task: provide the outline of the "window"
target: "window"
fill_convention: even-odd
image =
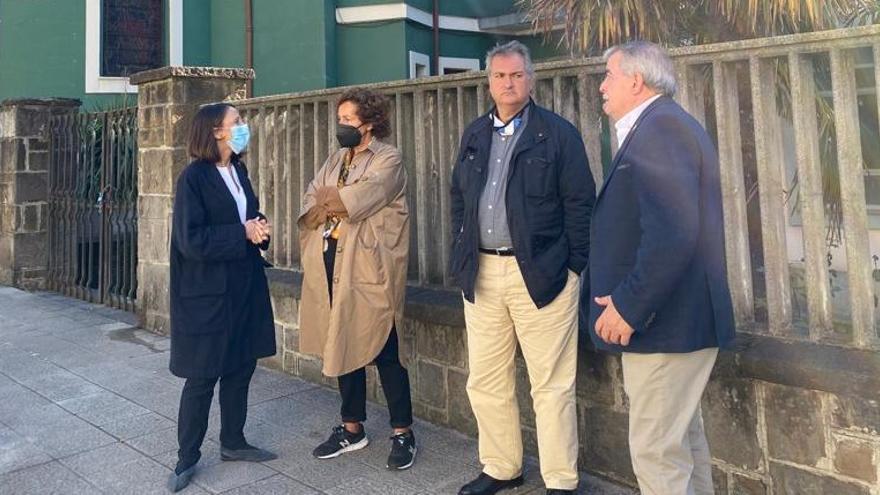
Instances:
[[[441,57],[439,60],[439,74],[444,75],[470,71],[480,71],[480,63],[479,59],[473,58]]]
[[[428,56],[422,53],[413,51],[409,51],[409,65],[410,67],[409,74],[410,79],[430,76],[430,60]]]
[[[137,87],[129,84],[128,75],[146,69],[164,65],[166,52],[169,65],[183,65],[183,41],[183,0],[85,0],[86,10],[85,63],[85,93],[137,93]],[[166,4],[168,9],[167,16],[167,35],[164,31],[165,9]]]
[[[101,8],[101,76],[110,77],[126,77],[134,73],[162,66],[164,49],[163,36],[163,0],[103,0]]]

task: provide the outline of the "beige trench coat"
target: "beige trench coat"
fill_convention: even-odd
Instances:
[[[322,225],[311,231],[303,226],[303,217],[315,203],[315,191],[322,186],[336,186],[346,149],[340,149],[328,158],[307,189],[299,219],[301,256],[303,275],[302,299],[299,312],[300,350],[323,358],[323,373],[328,376],[339,376],[361,368],[372,362],[386,343],[393,324],[402,322],[409,246],[409,215],[405,196],[406,186],[406,172],[397,149],[374,138],[366,150],[356,155],[345,186],[338,191],[349,216],[341,222],[333,277],[334,297],[332,309],[329,300],[326,272],[323,259]]]

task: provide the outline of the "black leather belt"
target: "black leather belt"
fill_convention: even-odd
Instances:
[[[512,256],[515,254],[513,249],[508,248],[504,249],[493,249],[479,248],[479,252],[486,254],[501,256]]]

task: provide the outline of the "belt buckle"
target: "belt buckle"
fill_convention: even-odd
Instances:
[[[506,256],[512,254],[513,249],[509,248],[482,248],[483,250],[488,252],[489,254],[493,254],[499,256]]]

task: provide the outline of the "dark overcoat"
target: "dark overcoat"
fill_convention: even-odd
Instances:
[[[208,378],[221,376],[254,359],[274,355],[276,350],[273,314],[265,271],[266,264],[259,249],[268,249],[268,241],[259,247],[248,241],[234,200],[216,166],[208,161],[195,161],[187,166],[179,175],[174,201],[170,256],[171,373],[186,378]],[[247,198],[247,218],[263,217],[243,162],[234,159],[233,165]]]

